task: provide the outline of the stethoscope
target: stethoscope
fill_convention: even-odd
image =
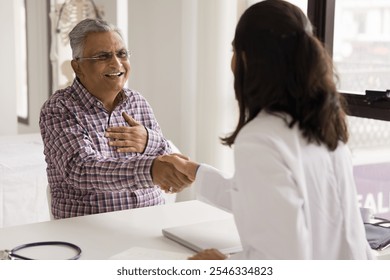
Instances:
[[[43,242],[37,242],[24,244],[16,247],[11,250],[6,250],[0,251],[0,259],[7,260],[34,260],[31,258],[29,258],[18,254],[17,252],[23,249],[34,247],[45,246],[64,246],[72,249],[76,252],[74,256],[68,259],[69,260],[76,260],[80,258],[82,251],[80,247],[74,244],[68,242],[60,241],[47,241]]]

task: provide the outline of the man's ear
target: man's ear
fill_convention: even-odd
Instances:
[[[75,73],[77,77],[82,77],[82,71],[79,64],[76,60],[72,60],[71,63],[72,68]]]

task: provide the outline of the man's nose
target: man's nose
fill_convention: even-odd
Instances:
[[[123,64],[122,59],[120,58],[115,54],[113,54],[110,59],[109,62],[112,65],[117,65],[122,66]]]

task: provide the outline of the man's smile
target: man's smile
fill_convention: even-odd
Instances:
[[[123,73],[125,72],[115,72],[111,73],[105,74],[106,77],[120,77],[125,74]]]

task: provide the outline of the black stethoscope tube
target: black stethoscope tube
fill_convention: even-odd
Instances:
[[[34,260],[33,259],[14,253],[20,250],[33,247],[44,246],[58,246],[56,245],[70,247],[76,251],[76,255],[75,255],[67,260],[76,260],[80,258],[82,251],[80,247],[74,244],[68,242],[58,241],[48,241],[44,242],[37,242],[24,244],[16,247],[9,251],[8,250],[8,255],[10,259],[11,259],[32,260]]]

